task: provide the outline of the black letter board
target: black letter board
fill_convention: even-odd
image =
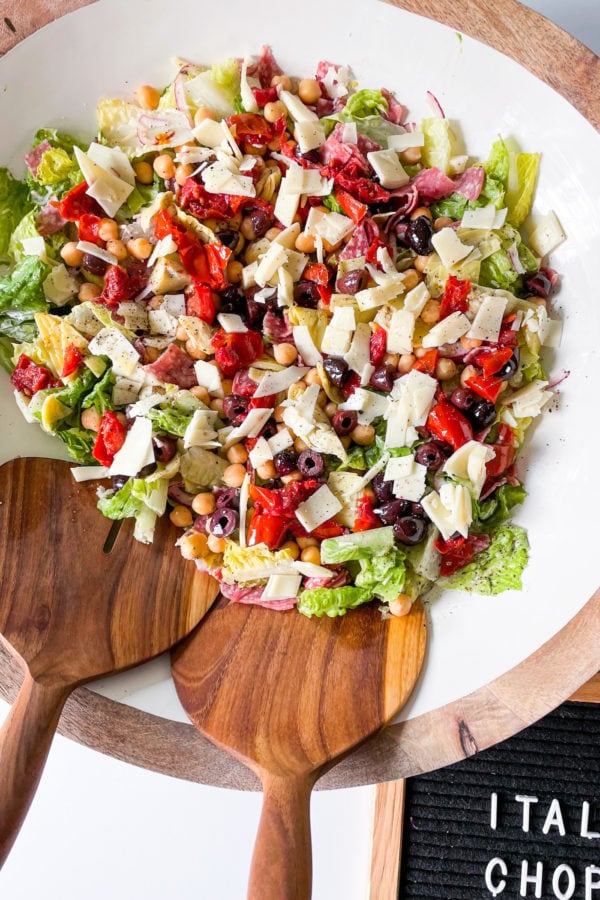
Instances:
[[[524,897],[546,900],[600,900],[600,704],[591,703],[566,703],[537,723],[499,745],[445,769],[411,779],[407,783],[399,900],[482,900],[493,897],[509,900]]]

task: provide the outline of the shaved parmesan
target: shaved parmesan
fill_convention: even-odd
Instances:
[[[286,90],[282,90],[279,95],[280,99],[284,104],[289,113],[295,122],[305,122],[318,121],[318,117],[316,113],[308,108],[300,99],[299,97]]]
[[[268,439],[268,443],[272,453],[274,456],[286,449],[294,445],[294,440],[290,432],[286,427],[274,435],[274,436]]]
[[[224,331],[228,333],[244,333],[249,331],[239,315],[228,313],[219,313],[217,318]]]
[[[385,415],[387,411],[389,403],[388,396],[380,394],[361,388],[357,388],[344,403],[339,405],[339,410],[350,410],[357,411],[358,423],[363,425],[370,424],[374,419]]]
[[[113,217],[132,192],[133,186],[111,172],[107,171],[88,157],[85,153],[75,146],[74,151],[78,164],[88,185],[87,194],[98,202],[108,216]]]
[[[358,322],[350,348],[344,357],[350,369],[356,372],[360,375],[362,385],[366,384],[373,373],[374,369],[370,361],[370,342],[371,330],[368,324]]]
[[[425,282],[421,282],[404,296],[404,309],[410,311],[415,317],[419,317],[426,303],[430,298],[430,294],[426,286]]]
[[[454,229],[450,227],[445,227],[438,232],[433,234],[431,242],[445,268],[449,269],[457,263],[465,258],[472,252],[473,248],[469,245],[463,244],[458,237]]]
[[[410,177],[404,169],[394,149],[372,151],[367,153],[367,159],[378,177],[381,184],[384,188],[393,189],[399,188],[409,182]]]
[[[430,331],[422,338],[422,346],[426,348],[438,347],[444,344],[452,344],[469,331],[471,324],[468,318],[462,312],[454,312],[432,327]]]
[[[75,481],[79,483],[90,480],[103,479],[109,477],[109,468],[99,465],[94,465],[92,466],[81,466],[71,468],[71,472]]]
[[[392,353],[407,354],[412,353],[413,345],[413,337],[415,325],[415,318],[412,312],[404,308],[394,310],[391,317],[387,341],[387,352]]]
[[[316,366],[316,364],[322,362],[323,358],[320,352],[315,345],[307,326],[303,325],[298,325],[293,327],[293,336],[295,345],[304,363],[310,366]]]
[[[457,531],[465,538],[468,534],[468,528],[472,521],[472,511],[471,496],[467,488],[462,485],[446,483],[440,489],[439,493],[434,491],[422,498],[420,502],[428,516],[441,533],[443,538],[447,540]]]
[[[364,289],[356,293],[355,297],[357,305],[361,311],[377,308],[394,299],[404,292],[403,279],[400,277],[385,282],[375,287]]]
[[[480,442],[472,440],[466,443],[452,454],[446,461],[443,467],[443,471],[452,477],[471,482],[474,497],[478,500],[486,477],[486,463],[492,460],[495,456],[493,448]]]
[[[322,485],[318,490],[305,501],[300,504],[295,512],[296,517],[306,531],[311,532],[337,514],[342,508],[342,504],[338,499],[326,485]]]
[[[317,121],[298,121],[295,126],[294,135],[302,153],[307,153],[320,147],[325,143],[326,137],[324,127]]]
[[[280,371],[274,372],[267,371],[262,378],[256,391],[254,397],[259,398],[276,394],[288,390],[291,385],[302,379],[308,370],[306,367],[290,366]]]
[[[507,298],[502,296],[485,296],[480,307],[476,314],[467,336],[470,338],[494,342],[498,340],[503,317],[507,303]]]
[[[152,439],[152,421],[143,417],[136,417],[126,436],[123,445],[115,455],[109,471],[111,477],[118,475],[132,477],[136,475],[146,466],[155,462]]]
[[[534,417],[538,415],[544,406],[549,402],[553,395],[552,391],[546,390],[548,382],[540,380],[535,380],[529,384],[514,393],[514,394],[504,401],[507,406],[511,406],[513,414],[518,418]]]
[[[274,209],[274,217],[285,226],[292,226],[293,220],[297,212],[300,201],[300,194],[287,193],[281,189],[278,193]]]
[[[273,459],[273,453],[267,440],[263,437],[259,437],[249,454],[249,458],[252,465],[255,469],[267,462]]]
[[[241,66],[240,77],[240,93],[243,106],[248,113],[256,113],[258,110],[258,105],[247,78],[247,71],[248,63],[252,61],[248,59],[244,59]]]
[[[193,446],[210,447],[218,446],[218,441],[216,443],[217,433],[214,429],[214,423],[217,417],[217,412],[212,410],[202,409],[195,410],[183,436],[184,449],[187,449]]]
[[[111,147],[94,142],[89,147],[87,153],[88,157],[95,163],[107,171],[115,175],[127,183],[134,187],[135,185],[135,173],[131,164],[125,153],[117,147]]]
[[[224,448],[225,450],[245,437],[257,437],[273,413],[274,409],[266,409],[260,408],[250,410],[241,424],[230,431],[225,439]]]
[[[217,366],[203,360],[199,360],[194,363],[194,369],[198,384],[217,396],[223,396],[222,384],[219,370]]]
[[[262,287],[266,286],[274,277],[280,268],[286,265],[288,257],[288,250],[280,244],[276,243],[271,243],[269,248],[260,261],[254,276],[255,282]]]
[[[353,333],[349,330],[339,328],[330,323],[325,330],[321,342],[321,352],[328,355],[341,356],[349,350]]]
[[[270,601],[284,600],[297,597],[302,579],[302,574],[277,574],[269,576],[267,583],[263,591],[261,601]]]
[[[85,241],[78,241],[77,245],[77,249],[84,253],[95,257],[111,265],[118,265],[118,260],[116,256],[108,251],[91,242]]]
[[[424,135],[422,132],[415,131],[411,132],[405,132],[401,134],[390,134],[387,139],[388,148],[397,152],[402,152],[410,148],[417,147],[423,147],[425,143]]]
[[[333,315],[330,324],[335,327],[347,331],[354,331],[356,328],[356,321],[354,308],[351,306],[336,306],[333,310]]]
[[[540,257],[544,257],[550,253],[566,239],[566,235],[554,211],[550,211],[546,216],[538,219],[537,226],[529,238],[529,245]]]
[[[247,514],[249,495],[249,487],[250,479],[249,474],[247,471],[240,488],[239,511],[239,543],[241,548],[246,548],[246,528]]]
[[[89,344],[89,351],[96,356],[107,356],[112,360],[115,375],[130,375],[135,369],[139,359],[139,354],[132,345],[119,330],[105,327],[101,329]]]

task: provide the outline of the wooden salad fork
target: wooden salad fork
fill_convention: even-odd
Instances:
[[[426,647],[425,612],[419,601],[407,617],[383,619],[374,604],[355,610],[340,618],[308,619],[294,610],[276,612],[260,607],[235,604],[213,609],[195,632],[172,652],[172,668],[178,695],[190,719],[203,734],[235,756],[257,774],[263,783],[264,801],[250,877],[248,900],[308,900],[311,894],[311,845],[309,811],[310,794],[317,779],[344,755],[389,723],[406,701],[419,675]]]
[[[96,678],[126,669],[155,657],[177,643],[197,625],[218,594],[218,583],[182,559],[175,542],[178,533],[167,517],[158,520],[154,545],[143,545],[133,539],[131,523],[124,523],[115,538],[115,524],[108,523],[97,509],[96,482],[76,484],[67,462],[23,457],[0,466],[0,633],[20,657],[26,671],[20,692],[0,732],[0,866],[4,863],[33,799],[65,701],[74,688]]]

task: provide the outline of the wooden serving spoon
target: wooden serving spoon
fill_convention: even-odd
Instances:
[[[7,857],[35,793],[64,703],[75,687],[93,679],[137,665],[167,650],[194,628],[218,595],[218,583],[183,561],[175,544],[176,532],[166,516],[157,523],[155,542],[151,547],[133,540],[131,523],[125,523],[114,539],[115,525],[107,522],[97,509],[96,482],[75,483],[68,462],[31,458],[13,460],[0,468],[0,633],[26,664],[25,676],[20,692],[0,732],[0,867]]]
[[[208,738],[237,757],[260,777],[264,792],[263,809],[253,858],[248,894],[249,900],[308,900],[311,892],[311,847],[309,813],[310,792],[317,779],[342,756],[389,723],[408,698],[423,663],[426,641],[425,614],[419,601],[408,616],[383,620],[374,605],[357,609],[340,618],[308,619],[294,610],[277,613],[261,607],[234,604],[212,611],[195,633],[172,652],[172,668],[178,695],[192,722]]]

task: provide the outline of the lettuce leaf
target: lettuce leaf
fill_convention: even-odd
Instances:
[[[324,540],[321,545],[321,559],[324,564],[335,564],[353,560],[370,559],[375,555],[383,555],[393,552],[394,546],[393,526],[385,526],[378,528],[340,536]]]
[[[46,151],[42,156],[36,172],[36,181],[45,186],[52,186],[57,185],[73,177],[81,181],[81,175],[77,163],[64,149],[57,147]]]
[[[531,209],[539,165],[540,153],[517,153],[514,165],[515,172],[509,178],[506,199],[508,210],[507,221],[516,227],[520,226],[525,220]]]
[[[55,436],[65,443],[68,449],[69,455],[77,462],[81,464],[88,465],[96,464],[97,462],[92,455],[92,450],[97,436],[92,432],[77,426],[72,427],[62,428],[54,432]]]
[[[529,543],[524,529],[514,525],[502,525],[493,533],[490,547],[476,555],[472,562],[449,577],[440,579],[439,584],[446,588],[458,589],[485,595],[494,595],[509,590],[522,589],[522,574],[527,564]]]
[[[193,410],[179,408],[175,405],[164,408],[157,407],[150,409],[146,415],[155,423],[156,430],[163,431],[178,437],[183,437],[193,415]]]
[[[219,63],[214,64],[211,69],[211,74],[214,84],[223,91],[225,95],[229,97],[232,104],[239,93],[240,87],[240,67],[237,60],[230,57]]]
[[[0,337],[0,365],[8,374],[12,374],[14,368],[13,357],[14,348],[9,336]],[[1,329],[1,322],[0,324],[0,331]]]
[[[484,164],[486,175],[491,176],[504,185],[506,185],[509,173],[510,161],[508,149],[503,139],[499,138],[492,146],[487,160]]]
[[[7,168],[0,168],[0,262],[8,262],[10,258],[9,247],[11,236],[17,225],[32,207],[28,185],[14,178]]]
[[[122,222],[129,220],[132,216],[137,215],[141,209],[151,204],[156,198],[160,189],[158,179],[153,184],[147,185],[136,184],[133,190],[125,203],[121,207],[116,215],[117,221]]]
[[[320,588],[301,591],[296,610],[308,617],[314,616],[321,617],[325,615],[332,618],[345,615],[346,611],[368,602],[372,599],[372,592],[368,589],[350,586],[345,586],[336,588]]]
[[[134,537],[144,543],[152,543],[154,529],[157,517],[163,515],[166,509],[168,490],[168,484],[165,478],[150,483],[143,479],[130,478],[121,489],[114,493],[104,495],[98,502],[98,509],[108,518],[112,520],[131,518],[136,520]]]
[[[112,392],[115,382],[115,378],[111,368],[108,368],[101,377],[86,394],[80,407],[84,409],[93,407],[100,416],[103,416],[106,410],[114,410],[115,407],[112,401]]]
[[[422,153],[422,164],[426,167],[437,167],[448,175],[450,160],[455,154],[455,139],[449,121],[438,117],[430,117],[422,120],[421,127],[425,141]]]
[[[20,343],[34,341],[38,331],[34,320],[35,312],[47,311],[48,305],[43,292],[43,283],[51,269],[37,257],[27,256],[17,263],[8,277],[0,281],[0,334]]]
[[[389,603],[397,598],[404,588],[406,572],[405,555],[399,548],[394,548],[383,555],[376,555],[369,559],[360,559],[360,571],[355,578],[355,586],[370,590],[371,595],[377,597],[385,603]]]
[[[474,510],[474,518],[478,520],[472,531],[484,531],[488,533],[510,519],[512,510],[514,506],[522,504],[527,496],[527,492],[522,484],[516,485],[504,484],[495,491],[490,497],[478,502]]]

